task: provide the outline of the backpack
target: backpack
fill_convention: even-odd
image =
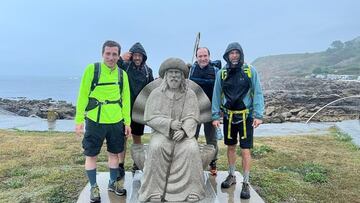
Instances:
[[[89,95],[90,95],[92,91],[97,87],[95,86],[107,85],[111,85],[118,84],[120,89],[120,94],[122,93],[123,85],[123,74],[121,69],[119,67],[118,74],[118,82],[116,83],[113,82],[109,83],[99,83],[99,79],[101,72],[100,63],[98,62],[96,63],[94,63],[94,76],[92,81]]]
[[[244,72],[247,77],[248,82],[249,80],[250,86],[250,92],[251,90],[250,96],[252,97],[254,96],[254,92],[251,81],[252,75],[251,68],[252,66],[248,64],[244,63],[243,67],[242,68]],[[221,72],[221,87],[223,86],[223,82],[227,77],[227,69],[225,68],[220,70]],[[224,93],[222,91],[221,96],[222,99],[224,97]]]
[[[89,96],[93,90],[98,86],[111,85],[119,85],[120,95],[120,96],[119,100],[111,101],[105,100],[107,101],[101,102],[96,99],[97,98],[89,97],[89,99],[88,104],[85,110],[85,111],[89,111],[99,106],[98,110],[97,121],[98,123],[100,119],[101,105],[102,107],[102,105],[118,103],[122,109],[122,101],[121,96],[123,88],[123,76],[122,69],[118,68],[118,82],[99,83],[99,79],[101,72],[100,63],[98,62],[94,64],[94,74],[93,79],[91,83],[91,86],[89,94]]]
[[[252,76],[251,69],[252,66],[247,64],[242,65],[244,66],[243,70],[248,77],[250,80]],[[226,69],[222,69],[221,72],[221,79],[222,81],[226,79],[227,77],[227,71]]]
[[[210,60],[209,65],[213,66],[215,73],[215,77],[216,75],[216,74],[221,68],[221,60],[214,60],[216,61],[211,61]],[[189,77],[187,78],[190,78],[193,74],[195,67],[191,67]]]

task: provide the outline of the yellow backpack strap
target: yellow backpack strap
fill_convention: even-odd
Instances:
[[[252,76],[251,69],[251,65],[245,64],[244,65],[244,71],[248,76],[250,79]]]
[[[221,71],[221,79],[224,80],[227,78],[227,71],[228,70],[224,69],[222,70]]]

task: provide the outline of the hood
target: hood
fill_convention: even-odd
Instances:
[[[229,64],[230,63],[229,58],[229,52],[231,52],[233,50],[238,50],[240,53],[240,65],[242,66],[244,63],[244,54],[242,48],[239,43],[235,42],[233,42],[228,45],[226,50],[223,56],[224,60]]]
[[[136,53],[141,53],[143,56],[143,60],[142,64],[146,64],[145,63],[147,59],[147,55],[145,50],[141,44],[141,43],[138,42],[136,43],[130,48],[129,52]],[[130,59],[132,62],[132,57]]]

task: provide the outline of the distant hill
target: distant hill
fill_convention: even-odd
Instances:
[[[360,76],[360,36],[354,39],[343,43],[339,40],[334,41],[326,51],[314,53],[290,54],[286,54],[262,57],[258,58],[252,63],[260,73],[262,78],[267,78],[275,76],[299,76],[301,77],[312,73],[319,74],[337,74],[341,75],[343,74]]]

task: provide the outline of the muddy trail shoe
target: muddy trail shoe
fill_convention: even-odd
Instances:
[[[96,184],[95,186],[91,187],[90,192],[90,201],[91,203],[100,202],[100,193],[99,188]]]
[[[249,184],[247,183],[243,183],[241,192],[240,197],[242,199],[249,199],[250,197],[250,193]]]
[[[136,164],[134,163],[132,167],[132,172],[134,175],[136,171],[139,170],[140,170]]]
[[[122,196],[126,195],[126,189],[123,188],[124,182],[124,178],[118,178],[117,181],[113,182],[114,183],[109,183],[108,187],[108,191],[114,192],[117,195]]]
[[[217,175],[217,168],[216,163],[217,162],[213,161],[209,164],[210,168],[210,171],[209,169],[210,175],[215,176]]]
[[[236,176],[234,175],[230,175],[230,173],[224,182],[222,182],[221,187],[222,188],[229,188],[231,185],[236,184]]]
[[[119,166],[119,178],[123,178],[125,175],[125,171],[124,166]]]

